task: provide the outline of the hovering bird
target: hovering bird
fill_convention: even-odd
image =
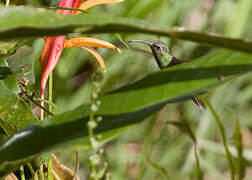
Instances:
[[[148,45],[151,49],[153,55],[160,69],[163,69],[174,65],[183,63],[183,62],[175,57],[170,55],[168,45],[164,42],[160,40],[149,41],[137,40],[130,40],[129,43],[142,43]],[[206,107],[200,99],[200,98],[196,96],[192,98],[193,102],[204,112],[206,108]]]

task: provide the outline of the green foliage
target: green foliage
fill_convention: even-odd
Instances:
[[[227,170],[231,172],[231,179],[243,179],[250,176],[246,173],[246,169],[251,163],[252,159],[247,152],[245,132],[249,132],[252,126],[251,93],[252,48],[251,3],[247,0],[234,1],[230,0],[217,1],[195,0],[190,1],[158,0],[128,0],[120,4],[94,8],[83,14],[64,16],[55,11],[58,0],[39,0],[33,2],[29,0],[19,3],[11,0],[11,5],[25,4],[25,6],[0,7],[0,178],[30,162],[34,168],[48,161],[48,153],[84,149],[89,145],[87,124],[90,114],[90,103],[92,103],[92,73],[101,73],[100,93],[98,99],[101,103],[94,116],[103,118],[94,131],[104,147],[106,160],[113,179],[203,179],[207,178],[224,179]],[[25,89],[33,100],[39,99],[40,70],[38,61],[43,47],[42,37],[61,35],[67,35],[67,38],[80,36],[85,33],[113,43],[122,49],[122,54],[97,50],[105,60],[107,72],[102,74],[91,57],[80,49],[65,49],[54,73],[53,99],[56,106],[52,109],[56,115],[40,122],[36,116],[38,107],[24,95],[20,94],[21,90],[20,81],[28,80]],[[160,71],[157,67],[151,53],[146,51],[142,46],[127,44],[127,41],[133,39],[151,40],[160,39],[168,42],[172,55],[182,59],[187,59],[184,64],[177,65]],[[191,103],[181,103],[196,95],[204,95],[213,106],[209,104],[206,112],[202,113]],[[86,150],[81,160],[84,169],[87,165],[89,154]],[[232,107],[234,113],[227,113],[226,107]],[[191,138],[185,138],[178,130]],[[66,161],[69,155],[60,157]],[[185,28],[173,28],[180,25]],[[167,125],[167,121],[175,126]],[[214,148],[214,144],[222,149]],[[231,12],[232,16],[224,12]]]
[[[175,67],[165,69],[165,70],[150,75],[126,87],[121,88],[101,98],[102,104],[105,102],[111,102],[110,106],[101,106],[100,111],[112,113],[115,108],[117,113],[126,112],[138,109],[158,103],[166,101],[167,102],[175,102],[190,98],[195,94],[207,92],[210,89],[225,82],[233,76],[233,75],[252,70],[252,66],[250,64],[252,56],[247,54],[240,53],[229,51],[220,51],[202,57],[190,63],[179,65]],[[118,104],[113,102],[112,99],[113,99],[121,103]]]
[[[70,16],[64,16],[56,13],[44,11],[40,12],[33,8],[2,8],[1,7],[0,22],[0,40],[4,40],[9,39],[38,37],[52,35],[61,35],[75,32],[92,34],[99,33],[140,33],[167,36],[173,38],[187,40],[205,45],[228,48],[245,52],[252,53],[252,42],[247,42],[241,39],[235,39],[210,35],[202,33],[180,30],[164,31],[166,30],[148,29],[146,23],[140,21],[124,18],[111,17],[103,14],[101,15],[96,14],[95,16],[90,15]],[[48,21],[48,17],[50,17],[50,21]],[[15,22],[17,23],[10,23]]]

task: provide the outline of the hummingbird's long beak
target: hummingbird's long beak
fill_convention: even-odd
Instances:
[[[134,42],[146,44],[150,46],[154,45],[153,44],[153,43],[149,41],[137,40],[131,40],[127,41],[130,43],[133,42],[134,44]]]

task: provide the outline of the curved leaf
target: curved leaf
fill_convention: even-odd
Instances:
[[[86,33],[111,33],[115,32],[128,33],[137,33],[152,34],[161,36],[165,36],[178,39],[187,40],[205,45],[210,45],[210,46],[227,48],[245,52],[252,53],[252,43],[241,39],[236,39],[201,33],[188,31],[179,29],[170,31],[149,28],[144,22],[131,19],[111,17],[103,14],[87,15],[87,14],[75,16],[71,15],[67,16],[60,15],[59,13],[48,11],[44,9],[39,9],[28,7],[12,7],[10,8],[0,7],[0,40],[5,40],[21,38],[39,37],[61,35],[75,32]],[[50,20],[47,18],[50,17]]]
[[[18,86],[14,75],[10,69],[7,65],[5,61],[1,61],[3,62],[0,62],[0,77],[2,77],[0,80],[0,126],[5,132],[9,137],[11,136],[25,127],[30,124],[33,123],[37,122],[38,120],[31,111],[25,102],[16,95],[19,91],[19,87]]]
[[[0,81],[0,125],[8,136],[10,137],[11,136],[25,127],[30,124],[37,122],[38,120],[33,114],[25,102],[19,98],[8,89],[6,87],[3,83],[4,82]]]
[[[25,161],[26,158],[30,158],[43,152],[58,149],[59,145],[63,144],[64,149],[71,148],[72,144],[70,143],[74,140],[75,145],[78,143],[84,145],[88,145],[88,140],[79,139],[88,136],[88,130],[86,125],[89,117],[89,105],[84,105],[74,110],[48,119],[36,125],[29,126],[20,132],[11,137],[0,149],[0,177],[12,170],[16,168],[15,164],[21,161]],[[103,139],[107,139],[115,134],[114,130],[132,124],[136,123],[140,121],[149,115],[153,112],[158,110],[165,105],[163,103],[150,107],[148,107],[139,111],[134,112],[125,114],[115,115],[108,115],[102,116],[103,120],[95,130],[95,133],[102,133]]]
[[[14,53],[18,45],[18,43],[16,42],[0,42],[0,57],[5,57],[10,55]]]
[[[240,53],[229,51],[220,51],[200,58],[192,62],[176,66],[148,76],[140,80],[133,84],[101,97],[102,104],[96,115],[101,115],[104,119],[96,129],[96,133],[102,133],[104,140],[114,135],[116,132],[110,132],[130,125],[138,122],[151,113],[159,109],[168,102],[180,101],[190,97],[197,93],[206,91],[212,87],[223,83],[238,74],[252,70],[252,56],[247,54]],[[90,105],[84,105],[74,110],[48,119],[39,124],[31,126],[16,134],[0,148],[0,164],[7,161],[13,162],[22,159],[36,155],[42,152],[63,148],[65,149],[70,146],[87,145],[87,132],[86,123],[88,119]],[[18,147],[20,151],[14,151]]]
[[[227,51],[219,51],[202,57],[191,62],[171,67],[150,75],[128,86],[122,88],[102,97],[101,99],[102,103],[100,110],[100,113],[112,114],[117,113],[124,113],[134,111],[149,106],[166,101],[171,102],[175,102],[190,98],[194,95],[203,93],[207,91],[211,88],[221,84],[225,82],[236,75],[247,72],[252,70],[252,55],[237,52]]]

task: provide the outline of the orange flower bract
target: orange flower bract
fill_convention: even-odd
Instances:
[[[104,71],[106,70],[104,61],[102,58],[92,47],[98,47],[105,48],[113,50],[120,52],[120,49],[112,44],[102,40],[88,37],[73,38],[67,41],[65,36],[58,36],[56,37],[51,37],[45,38],[46,43],[45,44],[40,61],[42,73],[41,84],[41,105],[44,105],[43,101],[45,97],[44,98],[46,84],[50,74],[53,71],[57,64],[63,51],[63,48],[80,47],[89,52],[94,56]],[[62,7],[75,8],[79,8],[85,10],[92,7],[97,5],[104,4],[118,3],[124,0],[88,0],[83,3],[82,4],[82,0],[61,0],[59,6]],[[65,15],[74,14],[80,14],[76,11],[66,10],[60,10],[62,9],[56,11]],[[41,110],[41,119],[43,119],[43,110]]]

